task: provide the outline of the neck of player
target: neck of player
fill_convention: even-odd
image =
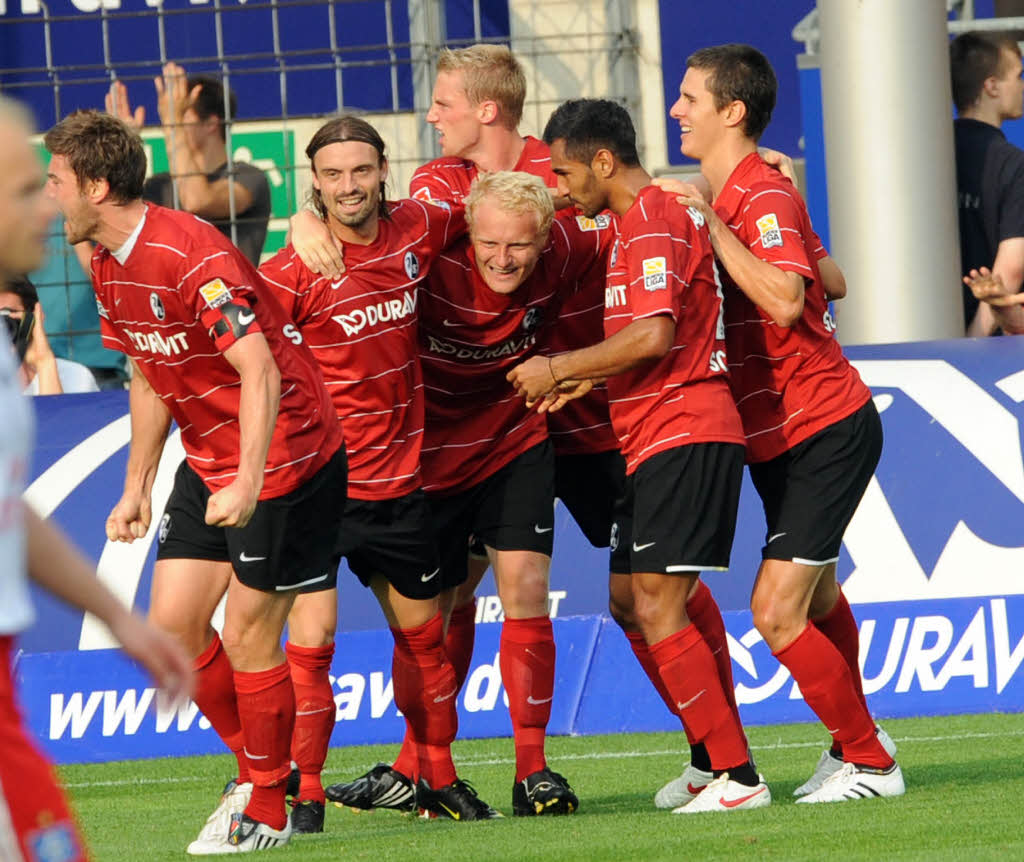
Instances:
[[[615,173],[608,184],[608,208],[618,216],[622,217],[634,203],[640,191],[651,183],[651,175],[641,166],[625,166],[617,164]]]
[[[711,187],[713,200],[717,199],[729,178],[739,163],[750,154],[757,151],[757,142],[739,134],[722,140],[700,159],[701,172],[708,181]]]
[[[104,210],[93,233],[89,238],[112,251],[120,249],[135,230],[143,216],[147,206],[141,198],[124,204],[117,204],[109,203],[104,205]]]
[[[475,151],[470,155],[469,160],[473,162],[479,171],[489,172],[513,170],[517,165],[527,142],[517,130],[498,126],[492,127],[485,126],[481,131],[481,136]]]

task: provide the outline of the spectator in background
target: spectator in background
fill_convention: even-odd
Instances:
[[[185,210],[210,221],[234,243],[255,266],[259,264],[271,211],[270,187],[265,174],[253,165],[240,161],[227,162],[226,127],[236,117],[236,96],[215,77],[200,75],[186,77],[185,69],[172,62],[164,66],[162,75],[154,79],[159,115],[166,143],[170,172],[155,175],[146,182],[143,195],[145,199],[163,206]],[[144,123],[145,111],[141,106],[131,110],[125,85],[119,81],[113,83],[106,99],[106,109],[139,131]],[[232,195],[234,200],[236,235],[232,236]]]
[[[1024,85],[1019,44],[1005,35],[973,32],[959,35],[950,45],[952,92],[959,119],[954,120],[962,276],[984,268],[999,285],[999,294],[1017,294],[1024,279],[1024,152],[1007,141],[1000,127],[1005,120],[1018,119],[1024,114]],[[966,335],[976,336],[993,334],[1000,326],[992,305],[980,302],[966,285],[963,290]]]
[[[84,243],[84,265],[77,250],[67,245],[61,220],[56,220],[47,241],[47,256],[42,266],[28,275],[38,294],[45,317],[48,338],[54,354],[60,359],[72,360],[88,367],[100,389],[123,389],[127,378],[123,355],[103,347],[95,299],[88,271],[92,243]]]
[[[98,391],[98,386],[90,370],[85,365],[55,356],[47,338],[44,327],[44,316],[34,285],[25,277],[8,279],[7,284],[0,283],[0,314],[10,319],[14,343],[22,360],[19,371],[24,393],[34,395],[48,395]]]

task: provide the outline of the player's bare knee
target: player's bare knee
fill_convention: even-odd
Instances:
[[[775,652],[784,648],[795,639],[806,624],[806,620],[793,608],[770,597],[755,596],[751,604],[753,623],[767,645]]]

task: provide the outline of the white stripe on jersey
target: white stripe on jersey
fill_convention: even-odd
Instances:
[[[734,361],[730,360],[729,367],[740,367],[745,364],[745,361],[751,359],[757,359],[776,362],[782,361],[803,355],[799,350],[794,353],[781,356],[773,356],[758,354],[754,354],[748,353],[740,359]]]
[[[661,438],[655,441],[635,454],[632,463],[636,463],[646,452],[665,443],[692,436],[692,432],[683,432],[683,433]]]
[[[223,355],[220,352],[212,354],[194,354],[185,358],[178,362],[168,362],[152,358],[156,354],[146,354],[142,356],[133,356],[133,360],[144,362],[148,365],[159,365],[165,367],[175,367],[186,363],[195,359],[215,357]]]
[[[149,284],[127,280],[109,280],[103,283],[105,287],[113,285],[125,285],[133,287],[138,287],[151,290],[155,290],[176,293],[178,288],[171,287],[164,285]],[[119,295],[115,300],[118,304],[121,298]]]
[[[396,372],[402,372],[411,365],[415,364],[416,360],[414,359],[398,367],[388,369],[378,374],[362,378],[347,380],[341,380],[337,379],[326,383],[327,386],[353,385],[380,378]],[[421,388],[420,385],[415,388]]]
[[[362,480],[350,478],[348,480],[349,484],[374,484],[385,483],[402,480],[414,478],[420,475],[419,466],[414,473],[376,479],[366,479]]]
[[[416,398],[411,398],[403,402],[396,403],[391,407],[386,409],[345,414],[344,420],[381,415],[388,415],[399,409],[408,408]]]
[[[183,258],[187,258],[187,255],[178,249],[164,244],[146,241],[144,245],[148,247],[165,249],[174,253]]]
[[[793,419],[805,411],[801,408],[791,414],[781,423],[775,426],[745,435],[746,439],[750,439],[757,436],[775,431],[785,426]]]
[[[598,429],[601,428],[610,427],[611,422],[603,422],[598,424],[561,431],[549,430],[549,436],[565,436]]]
[[[200,268],[209,261],[213,260],[220,257],[225,257],[229,255],[228,251],[224,250],[209,255],[199,262],[187,273],[183,277],[176,286],[175,290],[180,290],[183,284]]]
[[[776,396],[780,396],[782,392],[767,388],[764,388],[750,392],[735,402],[738,406],[748,399],[755,396],[763,394],[770,394]]]
[[[204,398],[210,394],[221,389],[240,387],[241,380],[233,382],[219,385],[212,388],[201,394],[194,394],[183,397],[179,396],[175,398],[178,403],[184,403],[191,400]]]

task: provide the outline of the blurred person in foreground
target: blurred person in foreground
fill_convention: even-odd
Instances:
[[[16,357],[4,328],[0,328],[0,487],[0,794],[0,816],[13,826],[0,832],[0,858],[8,861],[56,858],[72,862],[89,858],[51,767],[25,731],[15,695],[11,663],[16,635],[33,623],[34,615],[29,592],[29,579],[63,600],[102,619],[129,654],[140,662],[172,699],[190,694],[192,677],[189,659],[169,636],[152,627],[124,607],[96,577],[94,571],[57,529],[39,517],[21,501],[34,427],[30,402],[21,396]],[[0,95],[0,290],[15,274],[33,270],[41,263],[53,210],[43,196],[42,170],[29,143],[30,124],[27,113],[18,105]]]

